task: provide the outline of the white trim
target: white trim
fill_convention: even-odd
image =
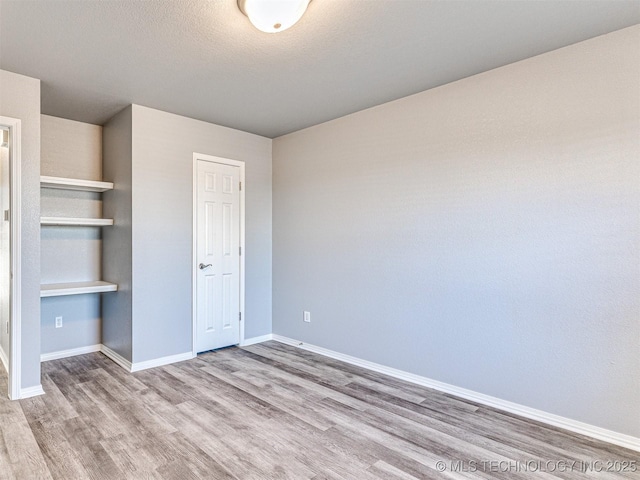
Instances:
[[[9,369],[9,360],[6,354],[0,345],[0,361],[2,364],[6,372],[8,373]]]
[[[271,340],[273,340],[273,336],[272,334],[268,334],[266,335],[259,336],[246,339],[245,339],[238,345],[241,346],[248,346],[264,342]]]
[[[128,371],[131,372],[132,367],[132,363],[113,350],[108,347],[102,344],[100,351],[106,356],[123,368]]]
[[[21,388],[19,399],[25,399],[45,394],[45,393],[41,384],[35,386],[22,389]]]
[[[189,360],[196,356],[190,351],[185,353],[168,356],[146,361],[133,363],[130,372],[136,372],[148,369],[162,366],[179,362]]]
[[[0,124],[10,128],[10,202],[11,254],[11,269],[10,330],[9,364],[8,375],[8,397],[13,400],[22,397],[21,382],[21,286],[21,232],[22,228],[21,199],[21,120],[8,117],[0,116]]]
[[[344,354],[279,335],[273,334],[273,340],[306,350],[393,377],[453,395],[485,405],[587,436],[624,447],[636,451],[640,451],[640,438],[620,433],[515,403],[417,375]]]
[[[60,351],[42,354],[40,358],[42,362],[71,357],[96,352],[100,352],[102,348],[101,344],[94,345],[82,347]]]
[[[127,360],[115,351],[104,345],[99,345],[99,351],[126,370],[131,373],[179,362],[194,358],[195,356],[192,352],[188,352],[159,358],[146,361],[133,363]]]
[[[241,315],[239,344],[242,345],[245,340],[245,258],[246,254],[245,243],[245,193],[246,189],[245,176],[245,162],[209,155],[193,152],[193,178],[192,231],[192,340],[192,353],[194,358],[197,354],[196,350],[197,290],[197,272],[195,268],[197,264],[197,161],[200,160],[232,166],[239,167],[240,171],[239,174],[242,187],[239,192],[240,198],[240,232],[239,230],[241,252],[240,259],[240,303],[239,310]]]
[[[193,356],[197,355],[196,346],[197,324],[197,272],[194,267],[197,263],[197,227],[198,223],[197,206],[197,195],[198,191],[197,174],[197,155],[194,151],[193,155],[192,176],[192,262],[191,264],[192,274],[192,352]]]

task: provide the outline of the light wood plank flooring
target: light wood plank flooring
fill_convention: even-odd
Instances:
[[[130,374],[99,353],[52,361],[42,364],[44,396],[13,402],[0,398],[0,479],[295,479],[354,479],[361,480],[455,478],[564,478],[640,478],[638,472],[580,473],[586,467],[602,469],[610,462],[638,462],[640,454],[417,386],[275,342],[205,353],[190,361]],[[0,390],[6,391],[6,374],[0,374]]]

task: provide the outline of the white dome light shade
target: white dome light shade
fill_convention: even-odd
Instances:
[[[311,0],[238,0],[238,5],[240,9],[249,19],[256,28],[267,33],[275,33],[283,31],[289,28],[299,21],[305,12]]]

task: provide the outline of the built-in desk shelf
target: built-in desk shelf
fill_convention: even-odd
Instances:
[[[40,179],[41,187],[48,188],[71,190],[94,192],[102,192],[113,189],[114,187],[113,183],[109,182],[85,180],[59,177],[41,176]]]
[[[47,297],[85,294],[109,292],[117,291],[118,287],[116,284],[102,281],[91,281],[89,282],[77,282],[53,284],[42,284],[40,288],[40,297]]]
[[[113,219],[89,218],[56,217],[41,217],[41,225],[44,226],[110,226],[114,224]]]

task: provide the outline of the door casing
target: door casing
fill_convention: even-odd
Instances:
[[[0,116],[0,125],[9,127],[10,147],[10,156],[9,160],[10,176],[10,250],[11,279],[10,292],[10,317],[9,346],[8,397],[12,400],[21,398],[21,261],[21,226],[22,222],[21,213],[21,120],[9,117]]]
[[[245,300],[245,193],[246,189],[245,182],[245,162],[194,152],[193,157],[193,196],[192,213],[193,217],[192,224],[192,262],[191,266],[192,270],[192,353],[194,357],[198,354],[196,350],[197,319],[197,245],[197,196],[198,192],[197,173],[197,161],[204,161],[238,167],[240,171],[239,177],[242,186],[240,190],[240,210],[239,214],[240,218],[239,237],[241,250],[239,272],[240,276],[239,299],[240,302],[239,309],[241,315],[240,328],[240,344],[243,344],[245,339],[245,314],[244,310]]]

